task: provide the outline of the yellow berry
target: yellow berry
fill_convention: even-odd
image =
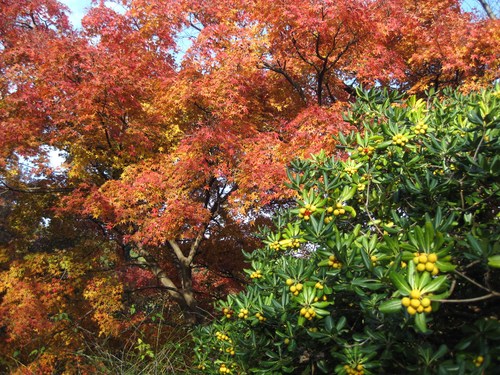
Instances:
[[[411,306],[410,305],[411,301],[410,298],[406,297],[403,297],[401,301],[401,304],[405,307]]]
[[[301,283],[297,283],[299,284],[296,284],[296,289],[297,291],[301,291],[303,289],[303,285]]]
[[[435,267],[433,263],[429,262],[428,261],[425,265],[425,267],[426,271],[431,272],[433,271]]]
[[[423,311],[426,313],[430,313],[432,310],[432,306],[427,306],[429,307],[425,307]]]
[[[421,304],[424,308],[430,306],[431,302],[431,300],[429,298],[425,297],[421,300]]]
[[[435,253],[432,253],[428,255],[428,261],[433,263],[437,262],[438,257],[437,256]]]
[[[419,299],[411,299],[410,301],[410,305],[415,308],[418,308],[420,305],[421,304]]]
[[[432,272],[432,275],[435,276],[439,273],[439,271],[438,267],[435,267]]]
[[[410,307],[407,307],[407,312],[411,315],[415,315],[417,312],[412,306],[408,306]]]
[[[428,260],[426,255],[424,254],[423,254],[419,256],[419,263],[427,263],[427,259]]]
[[[297,287],[295,285],[291,285],[293,286],[290,286],[289,290],[293,293],[295,293],[297,291]]]
[[[293,285],[294,281],[294,280],[290,278],[286,280],[286,284],[289,286]]]
[[[419,263],[417,266],[417,271],[421,272],[425,271],[426,267],[424,263]]]
[[[415,289],[411,291],[410,296],[413,299],[419,299],[421,295],[421,294],[420,290],[416,289]]]

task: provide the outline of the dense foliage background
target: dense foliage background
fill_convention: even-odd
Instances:
[[[500,90],[498,86],[480,93],[464,95],[449,89],[438,95],[431,93],[425,100],[412,97],[402,101],[397,93],[378,90],[358,91],[358,100],[344,117],[359,129],[348,136],[338,136],[343,157],[329,157],[321,153],[309,159],[296,159],[288,170],[289,186],[297,192],[296,204],[275,216],[275,228],[261,230],[265,247],[245,255],[252,266],[247,271],[252,282],[245,290],[218,303],[220,317],[210,325],[198,330],[196,337],[199,368],[207,373],[300,373],[375,374],[386,373],[493,374],[499,371],[500,350],[498,312],[500,253],[499,235],[500,201],[499,106]]]

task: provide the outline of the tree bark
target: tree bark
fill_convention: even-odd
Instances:
[[[481,5],[485,11],[489,18],[493,20],[497,18],[496,17],[491,8],[489,4],[486,0],[478,0]]]

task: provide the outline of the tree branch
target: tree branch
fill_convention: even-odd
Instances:
[[[262,66],[265,68],[270,70],[276,73],[283,75],[285,78],[292,86],[299,95],[301,99],[305,102],[307,102],[307,99],[302,88],[285,70],[280,67],[277,67],[266,62],[262,62]]]

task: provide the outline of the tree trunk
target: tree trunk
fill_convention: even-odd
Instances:
[[[491,8],[486,0],[478,0],[481,5],[485,11],[489,18],[493,20],[497,18],[496,17]]]

